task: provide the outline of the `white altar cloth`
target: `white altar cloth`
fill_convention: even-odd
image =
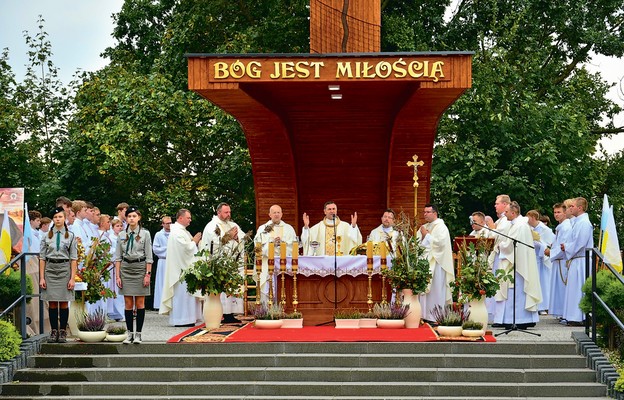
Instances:
[[[323,277],[334,275],[334,256],[300,256],[298,259],[298,275],[308,276],[315,275]],[[367,265],[367,257],[363,255],[355,256],[336,256],[336,274],[338,278],[345,275],[355,276],[368,274]],[[381,256],[373,256],[373,275],[380,273],[381,265]],[[292,275],[292,258],[287,256],[286,263],[286,274]],[[280,274],[280,258],[276,256],[274,268],[276,275]],[[388,255],[387,260],[388,268],[391,268],[391,262],[392,258]]]

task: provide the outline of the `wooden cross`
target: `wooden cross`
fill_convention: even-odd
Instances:
[[[413,161],[408,161],[406,166],[412,166],[414,171],[413,179],[414,181],[413,188],[414,186],[414,219],[417,220],[418,210],[417,203],[418,185],[419,187],[418,181],[418,177],[417,173],[418,171],[418,167],[424,165],[424,161],[418,161],[418,155],[413,155]]]

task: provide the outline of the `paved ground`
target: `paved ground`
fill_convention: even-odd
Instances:
[[[539,333],[541,336],[532,335],[522,331],[514,331],[497,337],[497,341],[572,341],[571,334],[572,331],[583,331],[584,327],[569,327],[559,324],[556,318],[548,316],[540,316],[540,321],[535,328],[531,328],[528,332]],[[155,342],[166,342],[169,338],[190,328],[176,327],[168,326],[168,316],[159,315],[156,311],[147,311],[142,337],[144,341]],[[491,328],[494,335],[505,330],[501,328]]]

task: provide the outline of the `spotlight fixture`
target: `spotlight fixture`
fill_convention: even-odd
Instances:
[[[341,100],[342,98],[342,94],[331,94],[331,98],[334,100]]]
[[[340,90],[340,85],[328,85],[328,89],[331,91],[336,91]]]

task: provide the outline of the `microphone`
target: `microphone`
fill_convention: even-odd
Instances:
[[[474,223],[474,220],[472,216],[470,216],[469,219],[471,225],[475,224]]]

